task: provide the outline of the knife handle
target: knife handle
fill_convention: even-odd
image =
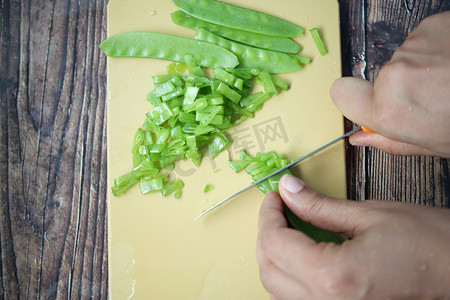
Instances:
[[[361,125],[361,129],[365,132],[370,133],[376,133],[374,131],[366,127],[362,126]]]

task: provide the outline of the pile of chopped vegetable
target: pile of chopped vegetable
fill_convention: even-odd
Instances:
[[[146,115],[145,121],[135,134],[131,151],[133,166],[132,171],[115,179],[112,194],[116,196],[121,195],[132,186],[137,184],[141,193],[145,194],[154,191],[160,191],[163,196],[171,194],[176,198],[180,197],[183,183],[179,178],[170,182],[168,173],[162,173],[163,169],[172,170],[176,161],[190,159],[198,167],[204,153],[203,149],[207,149],[212,159],[230,146],[230,141],[224,132],[254,115],[269,98],[290,87],[288,83],[272,75],[300,70],[303,64],[310,64],[310,58],[295,54],[303,48],[290,38],[303,36],[303,28],[273,16],[214,0],[193,1],[189,0],[170,0],[179,10],[171,14],[174,23],[197,31],[194,39],[153,32],[132,32],[117,34],[106,39],[99,47],[109,57],[134,57],[162,59],[176,62],[169,65],[168,74],[153,76],[154,90],[147,95],[146,99],[153,107]],[[263,87],[264,91],[252,93],[251,88],[255,82]],[[214,78],[206,77],[202,68],[213,68]],[[314,40],[318,46],[321,38],[315,29]],[[322,44],[320,51],[325,51]],[[184,74],[187,68],[189,74]]]
[[[172,170],[176,161],[189,159],[198,167],[203,155],[202,149],[206,149],[211,158],[215,158],[218,154],[230,146],[230,141],[224,132],[248,118],[253,118],[255,112],[262,108],[263,103],[279,92],[277,88],[282,89],[288,89],[288,83],[265,72],[261,72],[255,69],[227,68],[217,68],[213,69],[214,78],[207,78],[203,71],[196,63],[192,56],[187,56],[185,66],[181,64],[170,64],[168,68],[170,74],[153,76],[154,89],[147,95],[146,99],[153,107],[147,114],[141,127],[136,130],[132,146],[133,167],[132,171],[115,179],[112,191],[115,196],[122,194],[130,187],[137,183],[141,193],[145,194],[152,191],[160,191],[163,196],[172,193],[178,198],[181,194],[182,182],[178,179],[167,184],[169,176],[165,173],[161,173],[161,169]],[[250,93],[250,89],[255,83],[262,85],[262,91]],[[190,70],[188,74],[181,73],[186,69]]]
[[[262,153],[258,153],[253,157],[249,155],[243,150],[240,153],[240,160],[226,162],[237,173],[243,170],[252,177],[253,181],[255,182],[271,174],[277,170],[289,164],[291,161],[287,160],[285,156],[274,152]],[[301,231],[313,239],[318,242],[328,242],[341,243],[345,238],[344,236],[325,230],[316,227],[309,223],[305,222],[298,217],[286,206],[284,206],[285,214],[290,226]],[[260,190],[265,194],[269,191],[279,192],[278,185],[281,178],[284,174],[291,174],[291,170],[287,169],[271,177],[257,185]]]

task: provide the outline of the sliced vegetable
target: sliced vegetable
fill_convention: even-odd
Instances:
[[[204,29],[199,29],[195,35],[195,39],[215,44],[231,51],[238,57],[239,63],[239,68],[256,69],[274,74],[279,73],[293,72],[301,69],[301,66],[297,58],[292,55],[248,46],[223,38]]]
[[[311,35],[316,46],[319,52],[322,56],[326,54],[327,52],[327,51],[324,45],[323,41],[317,28],[314,28],[310,30]]]
[[[114,57],[136,57],[161,59],[184,63],[185,55],[192,55],[199,66],[208,67],[235,67],[238,63],[236,56],[232,53],[222,47],[186,38],[159,33],[149,32],[129,32],[115,35],[108,38],[101,43],[99,47],[107,56]]]
[[[270,75],[268,72],[262,72],[258,75],[261,79],[261,83],[264,89],[265,94],[276,95],[278,94],[278,91],[277,91]]]
[[[182,193],[182,189],[180,188],[181,189],[177,189],[173,194],[173,198],[175,199],[179,199],[181,197]]]
[[[179,179],[175,179],[174,181],[169,183],[162,188],[161,191],[161,195],[164,196],[165,196],[174,192],[184,187],[184,183]]]
[[[138,184],[139,190],[141,194],[146,194],[152,191],[157,191],[161,190],[164,186],[164,178],[162,177],[158,177],[160,178],[156,178],[147,180],[143,180]]]
[[[239,101],[242,97],[240,94],[231,88],[226,84],[222,82],[220,82],[216,90],[218,92],[235,103],[239,103]]]
[[[204,75],[204,73],[200,66],[197,65],[197,63],[192,55],[188,54],[184,56],[184,61],[190,74],[192,74],[196,76],[203,77]]]
[[[253,180],[256,181],[272,173],[285,164],[285,157],[274,152],[263,153],[259,153],[254,157],[249,156],[245,151],[241,151],[241,157],[242,161],[228,161],[228,163],[236,172],[240,172],[243,168],[249,174],[251,175]],[[317,242],[333,242],[339,244],[344,240],[343,236],[314,226],[300,219],[285,205],[284,208],[285,214],[290,226],[304,233]],[[292,174],[288,169],[273,176],[259,184],[258,187],[263,193],[267,193],[269,191],[274,191],[278,193],[278,185],[281,177],[285,174]],[[236,171],[235,166],[240,166]],[[242,168],[246,164],[249,166]]]
[[[303,35],[303,28],[281,19],[264,13],[232,5],[222,2],[214,0],[204,0],[200,1],[184,0],[172,0],[175,6],[186,13],[199,19],[224,26],[262,34],[284,37],[297,37]]]
[[[174,193],[175,198],[181,196],[181,190],[180,183],[175,179],[176,183],[169,182],[165,173],[160,173],[163,169],[172,170],[176,161],[190,159],[197,167],[200,163],[203,155],[201,148],[206,146],[211,158],[215,157],[230,146],[231,142],[224,132],[248,118],[252,118],[256,110],[260,109],[264,101],[270,98],[276,91],[275,77],[265,72],[261,72],[255,69],[214,68],[212,73],[214,78],[191,74],[183,75],[177,74],[151,76],[155,89],[149,93],[146,98],[154,107],[148,111],[144,122],[134,135],[131,150],[133,167],[132,171],[115,179],[114,186],[112,190],[115,196],[122,194],[133,185],[138,184],[139,189],[142,194],[158,191],[163,195]],[[243,82],[258,79],[264,87],[265,92],[259,92],[249,95],[248,83],[245,87]],[[188,70],[199,68],[192,56],[186,54],[185,59]],[[270,164],[254,171],[252,175],[256,176],[275,166],[273,159]],[[249,161],[229,163],[237,171],[247,166]]]
[[[215,158],[219,153],[228,148],[231,144],[227,137],[222,133],[217,133],[214,137],[212,141],[208,146],[209,152],[211,158]]]
[[[172,20],[175,24],[195,30],[202,28],[220,36],[225,38],[255,47],[292,54],[299,52],[303,48],[290,38],[273,36],[251,32],[243,30],[227,27],[201,20],[182,11],[176,11],[171,14]]]
[[[213,188],[214,190],[214,186],[210,184],[207,184],[203,187],[202,192],[203,194],[208,192],[212,190]]]

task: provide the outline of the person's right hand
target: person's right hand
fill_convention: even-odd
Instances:
[[[404,155],[432,155],[450,158],[450,11],[428,17],[411,33],[403,44],[395,52],[390,62],[381,69],[378,76],[373,84],[365,80],[354,78],[341,78],[336,81],[331,90],[331,97],[336,105],[346,117],[354,122],[374,130],[376,133],[359,132],[350,137],[350,143],[356,146],[362,145],[373,146],[391,154]]]

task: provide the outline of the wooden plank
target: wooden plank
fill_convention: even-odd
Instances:
[[[449,207],[450,187],[449,169],[448,164],[449,160],[429,157],[395,157],[370,148],[358,148],[350,147],[347,155],[348,165],[347,173],[349,192],[349,198],[358,200],[373,199],[385,199],[431,205],[442,207]],[[349,23],[343,26],[347,28],[350,41],[343,43],[343,47],[349,47],[342,52],[349,53],[350,58],[351,75],[367,79],[373,82],[382,66],[388,62],[396,48],[400,46],[407,36],[426,16],[450,9],[448,1],[406,1],[341,1],[342,14],[348,16]],[[348,68],[346,74],[344,69],[344,75],[349,75]],[[347,36],[343,36],[344,42]]]
[[[7,71],[0,74],[2,102],[0,114],[2,122],[1,151],[2,170],[0,180],[1,193],[2,295],[5,299],[26,298],[107,298],[107,263],[106,168],[105,59],[96,46],[105,38],[106,1],[7,1],[2,4],[1,58],[3,66],[8,66]]]
[[[341,19],[341,29],[343,76],[354,76],[362,79],[366,79],[366,68],[367,64],[366,53],[366,5],[365,1],[340,1]],[[346,151],[347,171],[347,195],[349,199],[360,200],[364,199],[366,185],[365,182],[365,160],[367,149],[358,147],[352,147],[347,144]],[[345,126],[347,132],[356,127],[350,120],[345,120]]]
[[[385,154],[378,150],[369,149],[367,155],[366,176],[367,190],[365,198],[386,199],[445,207],[449,207],[449,175],[448,160],[430,157],[397,157]],[[401,45],[408,35],[426,16],[450,9],[449,1],[369,1],[367,7],[367,33],[367,78],[373,82],[383,65],[388,62],[396,49]]]

